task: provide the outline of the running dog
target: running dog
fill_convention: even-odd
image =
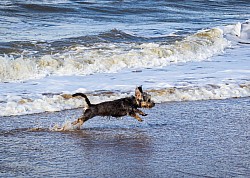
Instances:
[[[80,127],[83,123],[92,118],[96,116],[109,116],[116,117],[129,116],[133,117],[139,121],[139,123],[143,121],[139,115],[146,116],[147,114],[137,108],[151,108],[155,106],[155,103],[151,100],[151,96],[145,92],[142,91],[142,86],[135,88],[135,96],[128,97],[119,99],[112,101],[103,102],[98,104],[91,104],[91,103],[85,94],[81,93],[76,93],[72,95],[73,97],[80,96],[84,98],[87,104],[87,107],[82,116],[77,119],[76,121],[72,122],[73,127],[74,126],[78,124],[78,129],[80,129]]]

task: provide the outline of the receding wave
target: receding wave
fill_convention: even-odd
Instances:
[[[172,44],[156,43],[144,43],[140,44],[136,43],[96,43],[90,46],[82,45],[73,45],[55,54],[45,55],[38,57],[30,57],[22,56],[15,58],[10,55],[0,56],[0,82],[10,82],[20,80],[25,80],[45,77],[49,75],[87,75],[96,73],[111,72],[116,72],[123,69],[130,68],[144,68],[165,66],[182,62],[199,61],[205,60],[214,55],[222,54],[225,48],[231,44],[223,36],[223,31],[218,28],[212,28],[214,29],[205,30],[198,32]]]

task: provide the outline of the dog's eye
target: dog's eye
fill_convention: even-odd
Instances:
[[[147,102],[150,102],[151,100],[151,96],[149,94],[145,93],[143,95],[143,100]]]

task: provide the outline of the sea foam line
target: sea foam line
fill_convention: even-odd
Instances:
[[[233,98],[246,97],[250,97],[250,83],[245,83],[243,84],[222,84],[212,85],[198,86],[178,87],[174,87],[158,89],[150,89],[145,91],[152,95],[152,99],[157,103],[167,102],[172,101],[192,101],[199,100],[222,99]],[[86,104],[82,98],[72,98],[70,94],[62,94],[64,95],[43,96],[40,98],[32,99],[31,97],[30,99],[18,97],[6,97],[6,101],[0,103],[0,109],[1,111],[0,116],[22,115],[29,114],[47,112],[51,112],[82,107],[86,107]],[[105,101],[109,101],[133,95],[133,92],[122,93],[116,92],[106,93],[93,94],[89,93],[88,96],[92,104],[99,103]]]

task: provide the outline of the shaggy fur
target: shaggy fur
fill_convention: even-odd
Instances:
[[[133,117],[139,121],[141,122],[143,121],[140,117],[139,115],[145,116],[148,114],[146,114],[137,108],[151,108],[155,106],[155,102],[151,101],[151,96],[145,92],[142,91],[142,87],[141,86],[136,88],[135,92],[135,96],[128,97],[119,99],[112,101],[103,102],[98,104],[91,104],[91,103],[86,95],[82,93],[77,93],[72,95],[73,97],[80,96],[84,98],[87,104],[87,108],[84,112],[82,116],[71,124],[75,125],[79,124],[79,128],[83,123],[92,118],[96,116],[105,116],[120,117],[128,115],[129,116]]]

